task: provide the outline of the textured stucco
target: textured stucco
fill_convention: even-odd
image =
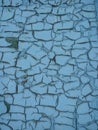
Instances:
[[[97,27],[98,15],[98,1],[92,0],[1,0],[0,3],[0,130],[98,130],[98,32]]]

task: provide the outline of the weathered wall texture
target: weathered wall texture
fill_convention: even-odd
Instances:
[[[98,130],[98,49],[97,26],[95,6],[95,0],[31,0],[31,4],[26,0],[12,0],[0,0],[0,130]]]

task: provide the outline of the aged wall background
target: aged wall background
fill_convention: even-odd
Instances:
[[[97,20],[97,11],[96,9],[97,5],[94,0],[26,0],[1,0],[0,3],[0,130],[98,130],[98,43]]]

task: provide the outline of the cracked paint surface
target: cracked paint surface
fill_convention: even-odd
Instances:
[[[97,17],[97,13],[95,0],[28,0],[1,0],[0,3],[0,130],[98,130],[98,46]]]

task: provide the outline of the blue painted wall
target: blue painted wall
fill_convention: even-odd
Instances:
[[[93,0],[31,0],[30,2],[27,0],[2,0],[0,3],[0,130],[98,130],[98,71],[98,47],[97,18],[96,11],[98,8],[98,2]]]

